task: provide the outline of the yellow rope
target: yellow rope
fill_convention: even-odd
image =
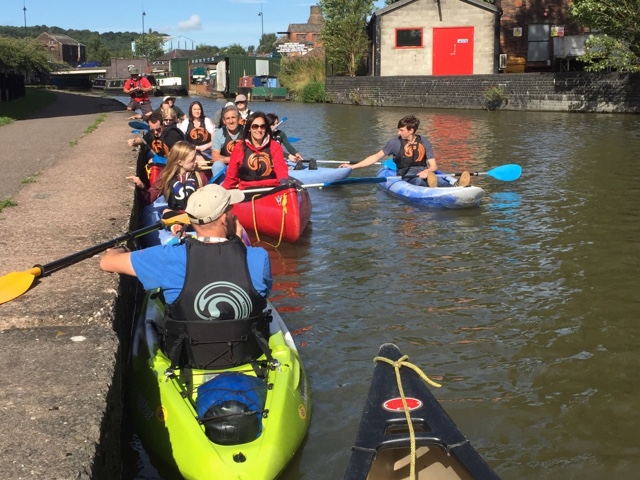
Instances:
[[[275,245],[265,241],[262,242],[272,247],[277,248],[281,244],[284,232],[285,226],[285,219],[287,211],[288,193],[285,192],[283,196],[282,203],[282,212],[281,225],[278,243]],[[256,235],[257,243],[261,242],[257,226],[256,210],[255,205],[255,200],[262,195],[258,194],[251,197],[252,206],[252,214],[254,229]]]
[[[415,434],[402,383],[400,371],[400,367],[407,367],[413,370],[428,384],[439,388],[441,385],[429,379],[427,375],[422,372],[420,368],[409,362],[405,361],[409,358],[407,355],[403,355],[399,360],[393,361],[385,357],[378,356],[374,358],[374,363],[379,361],[387,363],[394,367],[398,389],[402,400],[403,408],[409,431],[411,451],[410,480],[415,480],[416,449]]]

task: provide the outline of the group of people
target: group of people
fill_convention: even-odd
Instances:
[[[149,130],[143,137],[130,140],[130,145],[148,145],[149,151],[142,162],[153,161],[155,155],[167,157],[166,165],[152,185],[138,174],[131,178],[141,192],[146,204],[164,194],[170,209],[187,213],[195,235],[177,244],[155,246],[131,253],[126,247],[109,249],[101,260],[101,267],[107,271],[137,276],[146,289],[162,288],[169,311],[188,321],[197,319],[198,315],[194,310],[194,299],[215,282],[232,285],[224,288],[243,290],[251,304],[249,309],[253,315],[265,307],[272,281],[269,258],[264,248],[246,246],[242,241],[242,227],[232,213],[232,205],[245,199],[243,190],[252,187],[268,187],[288,184],[288,165],[284,157],[283,144],[288,152],[288,159],[295,162],[303,160],[299,153],[291,149],[283,132],[278,130],[278,115],[249,111],[245,95],[238,95],[233,103],[226,104],[219,113],[219,119],[210,120],[205,114],[201,102],[193,101],[182,122],[174,104],[148,115]],[[389,155],[393,156],[398,175],[417,185],[436,187],[454,183],[456,178],[436,177],[437,165],[431,142],[417,133],[421,122],[414,116],[409,114],[398,121],[398,134],[379,151],[354,164],[343,164],[339,167],[360,168],[371,165]],[[233,311],[222,308],[215,319],[237,319]],[[210,182],[218,168],[225,173],[221,186]],[[471,177],[466,171],[457,182],[458,187],[468,185]],[[141,109],[144,116],[148,109]]]
[[[163,194],[170,210],[184,211],[189,195],[208,183],[220,183],[226,188],[268,187],[288,184],[288,167],[279,138],[287,138],[280,132],[271,130],[279,123],[276,115],[249,111],[245,95],[237,95],[235,104],[226,104],[220,112],[221,128],[216,128],[215,122],[205,115],[202,104],[198,101],[192,102],[182,121],[171,96],[162,100],[166,106],[154,111],[147,117],[149,129],[144,135],[130,139],[128,143],[133,147],[143,147],[136,170],[136,174],[128,178],[134,183],[140,193],[143,204],[150,204]],[[293,158],[302,157],[297,153],[289,153]]]

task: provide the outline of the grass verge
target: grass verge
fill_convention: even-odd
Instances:
[[[0,126],[6,125],[18,120],[22,120],[28,118],[36,112],[47,106],[55,101],[55,94],[47,90],[32,88],[27,88],[26,92],[26,96],[7,102],[0,102]]]
[[[0,213],[5,208],[17,206],[17,202],[10,198],[7,199],[1,200],[0,201]]]

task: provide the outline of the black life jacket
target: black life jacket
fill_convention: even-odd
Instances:
[[[173,210],[185,210],[186,208],[188,197],[198,189],[203,186],[202,180],[198,174],[194,172],[188,174],[183,178],[176,176],[172,181],[169,196],[167,200],[168,207]]]
[[[401,146],[399,151],[396,155],[393,160],[396,165],[399,176],[402,176],[412,167],[422,166],[427,167],[426,150],[421,141],[421,137],[417,134],[414,143],[410,143],[406,140],[399,138]]]
[[[193,144],[197,146],[205,144],[210,142],[212,137],[209,131],[205,127],[205,122],[203,118],[201,127],[196,127],[190,119],[188,125],[186,135],[189,141]]]
[[[251,280],[246,257],[246,247],[237,236],[232,236],[228,242],[216,243],[204,243],[190,237],[185,240],[187,251],[187,266],[185,282],[181,293],[173,303],[166,306],[164,323],[161,327],[164,351],[172,361],[172,367],[209,368],[226,368],[251,362],[266,352],[268,357],[269,316],[265,315],[266,301],[255,289]]]
[[[157,139],[153,134],[149,146],[157,155],[167,158],[172,147],[178,140],[186,140],[187,138],[184,133],[176,127],[172,126],[164,130],[161,136]],[[168,140],[168,137],[174,137]]]
[[[226,126],[222,127],[224,137],[224,141],[221,147],[220,152],[221,156],[226,157],[230,157],[233,150],[235,146],[238,142],[242,141],[242,136],[243,128],[241,125],[238,131],[238,134],[235,139],[232,138]]]
[[[260,149],[254,149],[245,142],[244,146],[244,157],[243,162],[240,166],[238,172],[239,179],[243,181],[251,181],[273,179],[277,178],[273,166],[273,162],[270,149],[270,142]]]

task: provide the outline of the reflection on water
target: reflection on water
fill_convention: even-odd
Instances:
[[[431,377],[440,378],[443,386],[434,393],[475,446],[504,479],[637,477],[640,461],[638,438],[640,385],[635,380],[640,362],[638,319],[640,312],[638,239],[640,235],[639,186],[640,117],[631,115],[587,115],[535,112],[446,111],[280,103],[250,105],[289,117],[282,130],[301,139],[296,146],[306,158],[359,160],[380,149],[395,134],[398,119],[411,112],[422,120],[421,133],[431,140],[442,171],[483,171],[512,162],[523,166],[523,175],[517,182],[502,182],[483,176],[472,180],[488,192],[479,209],[456,211],[423,210],[392,198],[371,184],[312,191],[312,225],[299,244],[269,248],[274,271],[273,301],[294,333],[313,386],[313,416],[309,436],[283,479],[333,480],[342,477],[368,388],[378,346],[392,341]],[[205,112],[212,116],[223,101],[203,100]],[[375,175],[375,166],[355,172],[364,176]],[[178,99],[178,104],[185,112],[190,99]]]

